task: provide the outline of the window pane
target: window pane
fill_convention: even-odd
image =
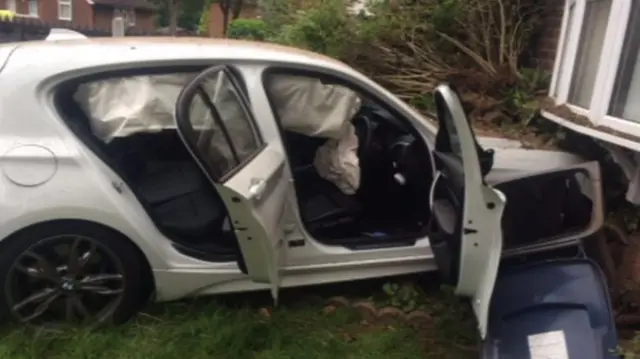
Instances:
[[[216,124],[212,116],[201,95],[196,95],[192,100],[189,111],[189,116],[193,131],[190,135],[192,143],[195,143],[200,156],[205,160],[205,165],[210,173],[217,179],[232,170],[237,163],[223,133]]]
[[[7,10],[9,10],[15,13],[16,11],[17,6],[16,5],[16,0],[7,0]]]
[[[189,120],[194,131],[191,140],[195,142],[199,151],[209,170],[216,178],[223,176],[236,166],[260,149],[261,142],[250,116],[245,110],[241,94],[237,93],[234,86],[224,72],[217,72],[201,83],[202,88],[216,109],[217,113],[212,113],[206,105],[206,100],[199,95],[195,96],[190,105]],[[220,118],[213,118],[216,114]]]
[[[72,10],[70,5],[65,3],[61,2],[59,8],[59,18],[64,19],[71,19],[72,15]]]
[[[609,114],[616,117],[636,122],[640,122],[640,89],[640,51],[640,2],[634,1],[632,7],[629,24],[626,31],[624,46],[621,56],[609,110]]]
[[[38,15],[38,0],[29,0],[29,15],[36,16]]]
[[[555,87],[553,90],[552,95],[557,96],[559,89],[559,85],[562,81],[564,74],[562,67],[564,66],[567,48],[570,41],[570,37],[573,32],[573,29],[577,26],[574,20],[575,8],[575,3],[569,6],[568,13],[568,18],[567,25],[564,36],[564,40],[561,51],[561,54],[559,58],[559,65],[558,69],[559,76],[555,83]]]
[[[220,73],[220,76],[204,83],[203,86],[210,97],[220,116],[224,125],[231,135],[233,144],[241,162],[256,151],[260,146],[258,137],[251,118],[245,111],[241,95],[237,93],[235,88],[228,77],[224,73]]]
[[[569,95],[569,102],[578,106],[586,108],[589,106],[593,92],[598,68],[603,46],[612,0],[592,0],[586,2],[585,14],[581,33],[575,65],[572,77]]]

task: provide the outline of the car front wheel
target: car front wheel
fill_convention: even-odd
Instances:
[[[140,257],[134,245],[118,233],[100,226],[84,222],[53,222],[39,225],[23,230],[0,244],[0,284],[3,290],[0,296],[0,309],[20,323],[38,326],[100,325],[125,321],[135,313],[143,299],[142,270]]]

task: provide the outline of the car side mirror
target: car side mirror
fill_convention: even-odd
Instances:
[[[475,141],[479,151],[480,167],[482,175],[485,176],[490,172],[493,167],[494,163],[494,159],[495,151],[492,149],[488,149],[486,150],[482,149],[480,145]]]

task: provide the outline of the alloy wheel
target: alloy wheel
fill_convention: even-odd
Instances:
[[[95,324],[102,323],[110,319],[124,296],[125,280],[123,266],[117,255],[95,239],[81,236],[66,235],[43,239],[30,247],[15,259],[7,275],[5,285],[5,296],[11,312],[17,320],[23,323],[40,326],[53,326],[81,324]]]

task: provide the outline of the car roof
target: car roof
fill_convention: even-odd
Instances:
[[[222,60],[247,60],[251,61],[289,63],[326,67],[344,71],[354,71],[348,65],[327,56],[304,50],[270,43],[239,40],[192,37],[105,37],[99,38],[50,40],[44,41],[33,41],[18,43],[18,48],[10,62],[16,61],[21,68],[27,65],[43,67],[50,66],[52,71],[82,67],[109,65],[134,61],[141,61]],[[8,46],[16,45],[0,45],[0,53]]]

